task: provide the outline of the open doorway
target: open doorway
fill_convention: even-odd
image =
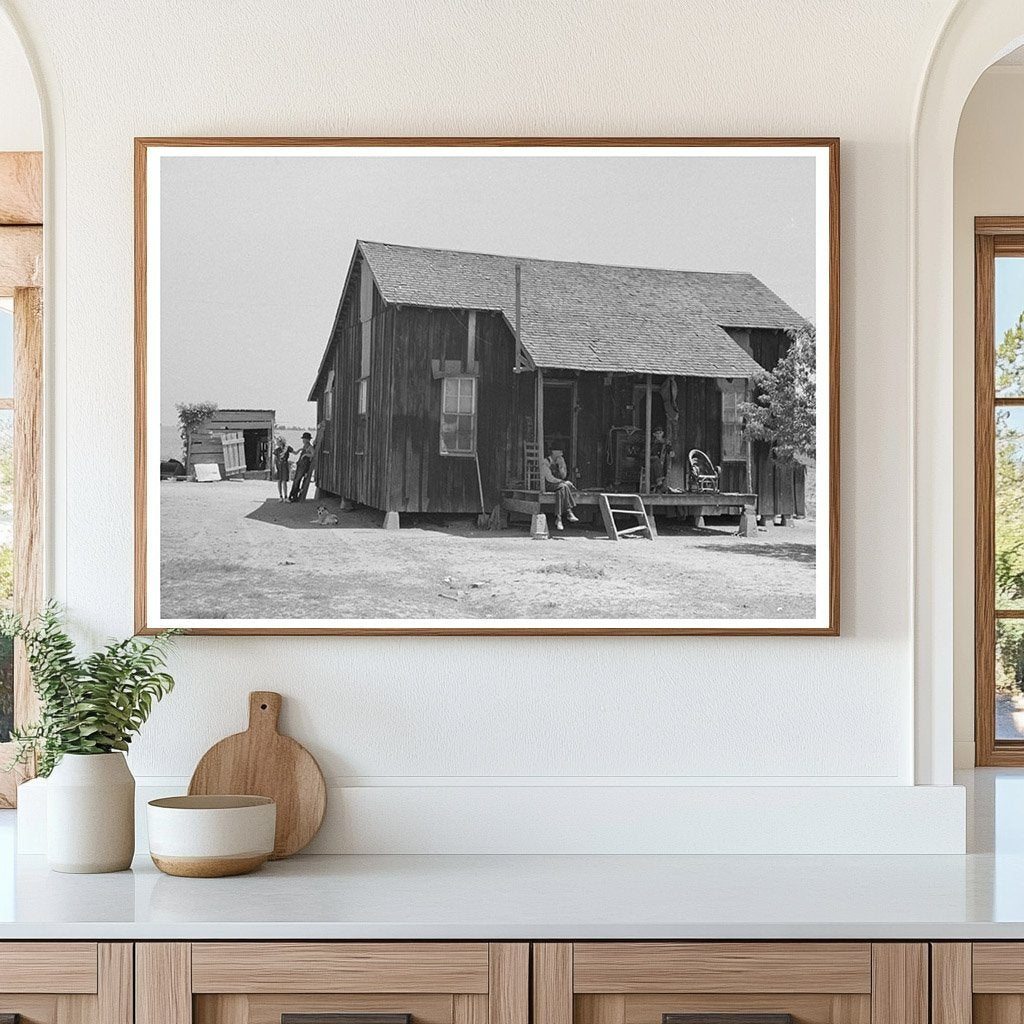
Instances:
[[[270,435],[265,429],[247,429],[242,431],[244,448],[246,471],[264,471],[269,469],[269,457]]]
[[[577,386],[575,380],[544,380],[544,437],[545,445],[548,450],[559,448],[563,451],[571,479],[575,481],[578,477],[577,466],[576,433],[577,421]]]

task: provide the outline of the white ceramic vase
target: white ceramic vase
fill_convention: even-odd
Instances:
[[[124,870],[130,867],[134,852],[135,832],[134,814],[135,781],[121,752],[87,755],[65,754],[49,777],[47,783],[47,862],[52,870],[70,873],[100,873]]]

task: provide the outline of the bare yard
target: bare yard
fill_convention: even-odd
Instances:
[[[814,524],[811,520],[761,532],[753,539],[738,538],[732,525],[696,530],[659,519],[659,539],[610,542],[600,529],[573,527],[547,541],[531,540],[525,523],[497,533],[478,529],[469,517],[404,516],[400,532],[381,530],[382,514],[364,510],[341,512],[333,499],[323,502],[340,518],[337,527],[314,524],[317,502],[279,503],[271,481],[234,481],[206,484],[161,482],[161,615],[166,618],[393,618],[397,619],[588,618],[808,618],[814,616],[815,574]]]

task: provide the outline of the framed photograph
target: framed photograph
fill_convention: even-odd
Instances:
[[[146,138],[136,140],[136,626],[143,633],[174,626],[200,633],[483,634],[835,634],[839,631],[838,445],[839,200],[837,139]]]

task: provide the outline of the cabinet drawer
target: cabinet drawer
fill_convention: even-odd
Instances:
[[[88,942],[0,942],[0,993],[45,993],[90,994],[97,992],[98,975],[97,944]]]
[[[195,943],[192,947],[192,984],[194,993],[349,993],[372,992],[435,993],[488,993],[489,951],[487,943],[412,943]]]
[[[709,993],[871,993],[871,947],[868,943],[576,943],[573,952],[573,984],[575,993],[649,993],[666,992]]]
[[[137,1024],[406,1024],[529,1024],[529,946],[524,943],[440,942],[364,943],[325,942],[207,942],[199,943],[142,943],[136,947]]]
[[[881,944],[850,942],[598,942],[590,943],[541,943],[534,945],[534,1024],[928,1024],[928,949],[923,943]]]
[[[132,946],[128,943],[52,942],[0,942],[0,1018],[18,1017],[23,1024],[132,1024]]]

